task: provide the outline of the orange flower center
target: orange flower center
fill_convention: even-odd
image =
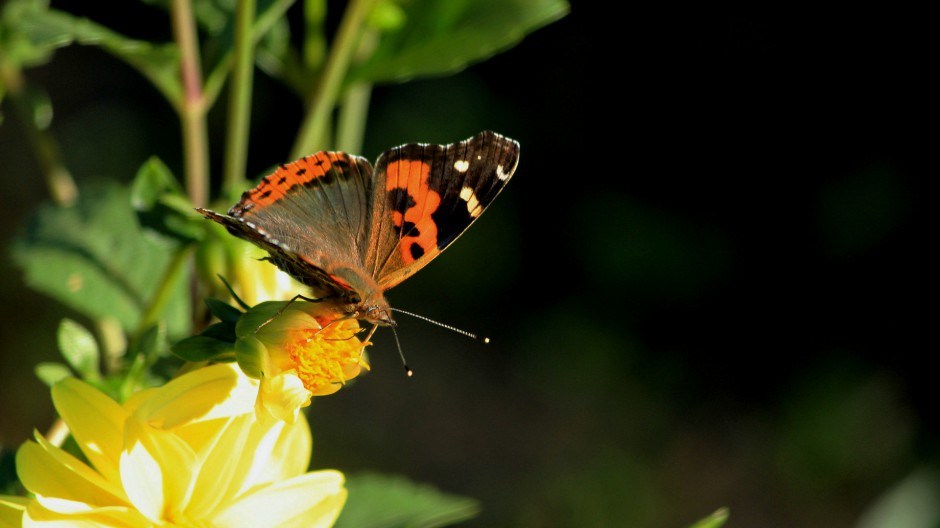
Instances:
[[[330,322],[321,321],[323,327],[319,329],[310,328],[295,330],[285,344],[284,348],[298,376],[306,388],[315,395],[325,395],[336,391],[349,380],[357,376],[362,368],[370,368],[364,354],[364,347],[370,343],[362,343],[355,335],[360,329],[357,319],[343,319]]]

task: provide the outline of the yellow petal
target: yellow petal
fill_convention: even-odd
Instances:
[[[272,376],[264,376],[261,380],[260,389],[257,395],[259,404],[267,411],[279,419],[289,423],[296,421],[300,408],[308,406],[311,400],[312,393],[304,387],[303,382],[294,373],[289,371]]]
[[[17,472],[23,485],[38,496],[63,498],[68,500],[79,501],[101,506],[126,504],[122,491],[116,484],[106,481],[101,475],[67,452],[50,444],[37,433],[37,442],[28,441],[19,448],[16,455]]]
[[[247,378],[239,374],[237,367],[231,364],[218,364],[196,370],[171,381],[153,393],[149,399],[141,403],[135,412],[136,416],[152,425],[166,429],[171,429],[181,424],[195,421],[206,420],[252,412],[257,390]]]
[[[86,508],[82,509],[76,507],[72,513],[62,513],[54,509],[48,509],[34,500],[28,507],[23,519],[23,527],[37,528],[112,527],[143,528],[153,528],[153,523],[142,516],[137,511],[127,507]],[[55,506],[65,509],[61,504]]]
[[[85,455],[94,467],[110,482],[119,482],[119,454],[123,444],[123,424],[129,413],[109,397],[91,386],[75,378],[66,378],[54,386],[51,391],[54,404],[59,414],[68,425],[71,432]]]
[[[243,468],[244,463],[254,458],[255,452],[247,445],[255,418],[252,412],[229,419],[225,426],[215,438],[214,442],[205,445],[199,456],[202,461],[186,511],[187,516],[191,518],[211,518],[211,512],[221,503],[234,497],[241,488],[245,487],[246,472]]]
[[[304,414],[300,412],[297,422],[281,429],[272,448],[267,451],[272,460],[265,465],[270,475],[265,479],[272,481],[284,480],[305,473],[309,467],[312,450],[312,439],[309,425]]]
[[[245,453],[251,452],[252,456],[240,457],[239,462],[239,474],[246,486],[236,491],[236,496],[248,491],[251,487],[285,480],[303,474],[309,466],[311,452],[310,447],[311,443],[309,426],[303,413],[299,414],[297,422],[290,424],[267,413],[263,413],[257,422],[258,426],[253,429],[251,435],[245,445]]]
[[[197,457],[188,444],[175,435],[141,422],[133,416],[125,422],[126,448],[121,454],[120,468],[122,481],[128,498],[141,514],[152,520],[157,521],[182,509],[188,498],[197,464]]]
[[[7,496],[0,496],[0,528],[13,528],[22,526],[22,520],[24,512],[29,501],[29,499],[23,497]]]
[[[305,474],[289,480],[277,483],[245,496],[216,517],[215,521],[219,527],[263,526],[294,527],[329,527],[334,523],[345,501],[347,492],[343,486],[343,475],[335,471],[322,471]]]

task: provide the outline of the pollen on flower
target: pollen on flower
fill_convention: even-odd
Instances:
[[[295,329],[285,343],[284,347],[297,375],[303,383],[305,388],[316,396],[330,394],[337,391],[349,380],[358,376],[362,368],[370,369],[363,351],[367,344],[362,342],[355,336],[360,327],[355,319],[346,319],[331,322],[321,321],[322,328]]]

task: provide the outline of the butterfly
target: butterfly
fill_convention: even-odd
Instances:
[[[229,232],[266,250],[272,263],[313,291],[314,300],[338,318],[357,318],[375,325],[396,325],[385,293],[429,263],[465,231],[505,187],[518,166],[520,143],[491,131],[484,131],[466,140],[446,145],[408,144],[395,147],[381,154],[373,167],[367,159],[337,151],[323,151],[283,165],[250,190],[225,215],[204,208],[196,209],[204,216],[226,227]]]

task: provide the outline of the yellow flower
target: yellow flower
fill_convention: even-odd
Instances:
[[[55,385],[52,392],[54,404],[87,459],[88,464],[51,444],[39,435],[19,448],[16,459],[20,481],[36,497],[26,503],[22,526],[104,526],[127,527],[176,526],[210,527],[259,526],[329,526],[335,521],[346,498],[342,473],[330,471],[307,472],[312,441],[305,418],[289,423],[254,411],[258,383],[244,376],[233,364],[208,366],[188,373],[159,388],[142,391],[122,405],[78,379],[69,378]],[[0,497],[0,521],[12,518],[23,503]]]
[[[364,349],[369,343],[360,341],[356,335],[361,330],[356,319],[332,319],[322,314],[322,308],[315,303],[299,301],[291,303],[279,302],[266,302],[251,308],[236,324],[236,357],[244,372],[253,378],[260,379],[259,406],[282,420],[293,421],[299,413],[299,409],[310,404],[311,397],[332,394],[369,367]]]

